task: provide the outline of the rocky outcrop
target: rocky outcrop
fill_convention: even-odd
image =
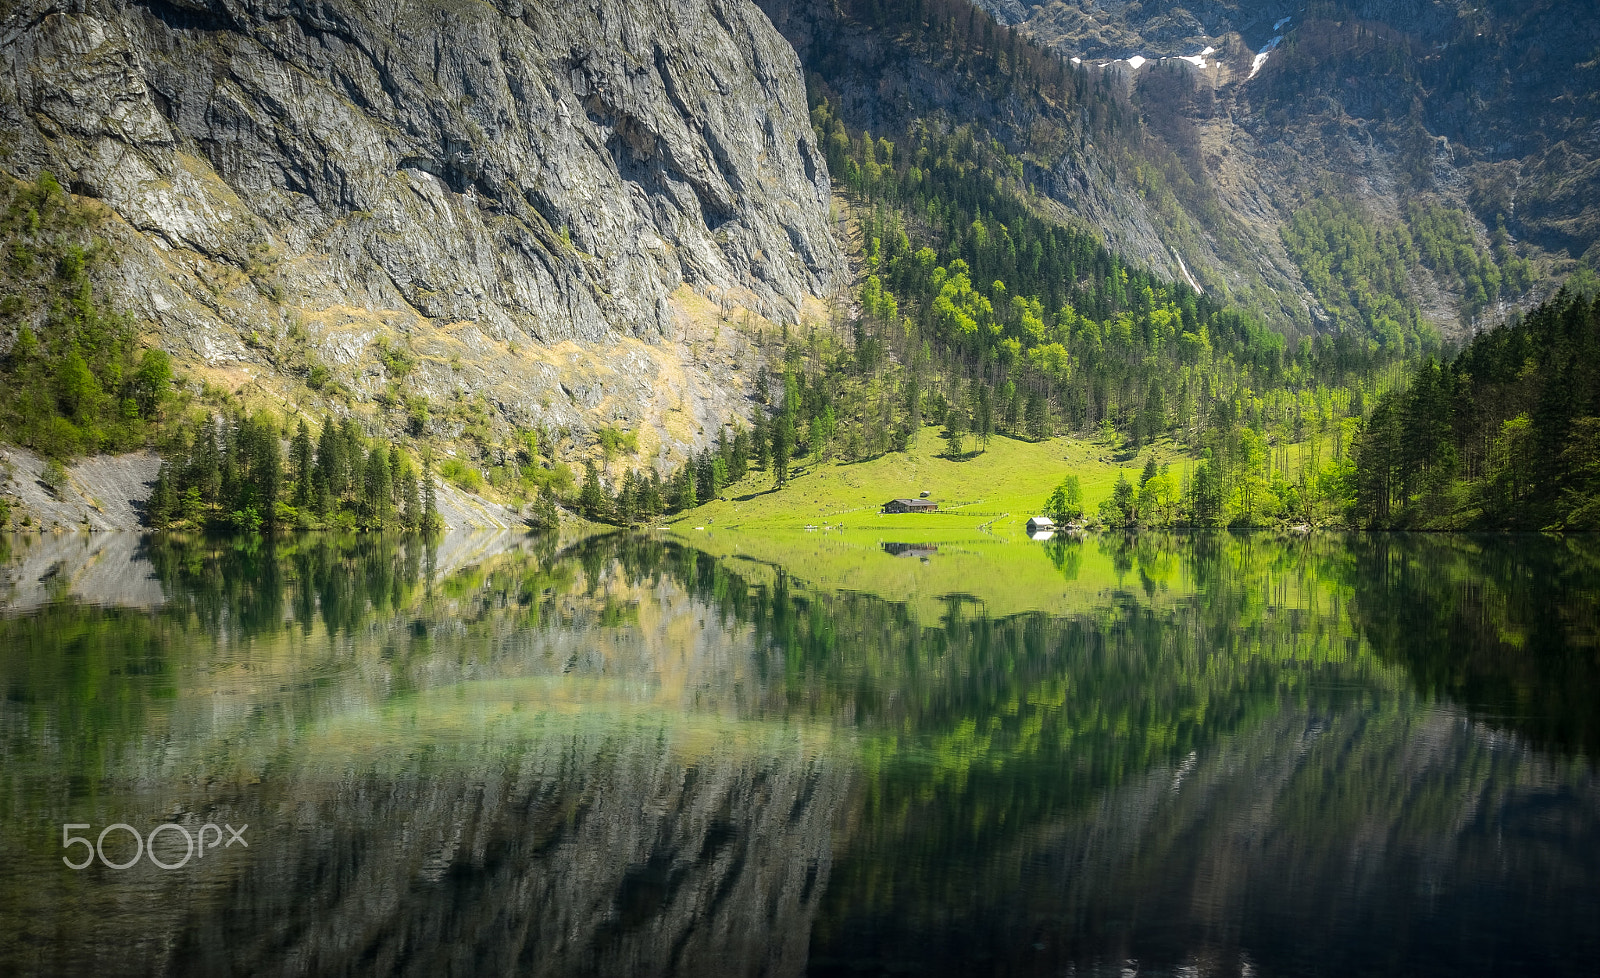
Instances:
[[[1092,230],[1111,250],[1161,276],[1274,311],[1276,322],[1308,322],[1296,293],[1292,267],[1276,243],[1263,254],[1259,248],[1240,262],[1235,240],[1245,235],[1232,222],[1218,227],[1215,209],[1190,208],[1151,184],[1143,170],[1165,166],[1157,141],[1139,147],[1108,145],[1099,133],[1085,132],[1089,110],[1126,116],[1125,92],[1115,86],[1089,89],[1082,104],[1055,104],[1031,91],[997,88],[975,81],[970,72],[954,71],[918,47],[918,40],[872,27],[866,4],[843,4],[820,0],[757,0],[831,98],[835,98],[848,125],[893,138],[916,119],[937,119],[939,125],[978,125],[1028,161],[1027,180],[1039,193],[1039,209],[1058,220]],[[1003,22],[1009,19],[1005,9],[992,8]]]
[[[1561,277],[1578,263],[1600,264],[1600,138],[1594,125],[1600,23],[1551,0],[1500,6],[1453,0],[1347,0],[1308,8],[1299,3],[1226,0],[1199,5],[1160,0],[1106,0],[1092,4],[1046,0],[977,0],[998,19],[1125,87],[1149,129],[1181,158],[1189,185],[1179,196],[1184,212],[1211,236],[1216,266],[1236,287],[1252,277],[1269,287],[1254,304],[1279,307],[1293,319],[1300,276],[1281,245],[1280,231],[1294,211],[1312,199],[1339,196],[1355,199],[1381,223],[1401,224],[1408,202],[1434,202],[1471,214],[1473,235],[1486,252],[1498,226],[1518,253],[1534,260],[1545,277]],[[1463,330],[1467,285],[1418,267],[1412,289],[1425,317],[1449,334]],[[1488,321],[1538,297],[1534,295],[1488,305]],[[1121,59],[1144,58],[1136,68]]]
[[[359,401],[384,395],[427,399],[441,434],[452,434],[443,404],[479,396],[503,423],[587,429],[616,420],[653,427],[652,448],[676,452],[743,407],[737,394],[703,404],[694,425],[666,426],[655,390],[686,387],[718,368],[686,343],[698,320],[689,298],[697,293],[772,321],[797,322],[803,303],[838,286],[843,262],[828,227],[829,178],[811,133],[797,58],[757,8],[744,0],[602,0],[594,5],[441,2],[291,4],[272,0],[26,2],[0,20],[0,167],[23,177],[51,168],[77,193],[101,199],[119,218],[108,232],[122,257],[115,298],[158,329],[162,345],[206,379],[297,403],[310,397],[297,381],[320,365]],[[597,384],[626,391],[618,402],[574,393]]]

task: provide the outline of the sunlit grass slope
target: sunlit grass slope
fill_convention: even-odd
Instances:
[[[1134,483],[1153,452],[1158,464],[1172,461],[1175,472],[1191,464],[1164,441],[1137,454],[1080,439],[1058,438],[1036,443],[995,436],[986,451],[958,461],[943,457],[947,444],[936,427],[927,427],[911,450],[853,463],[830,461],[793,466],[788,487],[777,491],[771,472],[758,470],[722,491],[726,502],[717,499],[674,519],[679,531],[701,526],[763,531],[825,526],[891,532],[898,541],[934,540],[969,534],[981,527],[1002,537],[1021,537],[1026,519],[1038,512],[1053,488],[1069,473],[1080,476],[1086,512],[1091,513],[1110,496],[1120,470]],[[922,490],[941,506],[937,514],[879,515],[880,506],[897,497],[916,498]]]

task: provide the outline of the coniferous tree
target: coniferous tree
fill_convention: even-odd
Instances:
[[[390,498],[391,512],[400,514],[403,503],[403,485],[402,458],[398,445],[390,444],[387,459],[389,474]]]
[[[424,455],[422,481],[423,513],[421,527],[423,533],[431,536],[440,532],[445,526],[438,511],[434,479],[431,469],[432,458],[431,452]]]
[[[792,422],[786,415],[779,418],[775,424],[771,435],[772,467],[776,484],[781,487],[787,484],[790,453],[793,441]]]
[[[695,488],[695,480],[691,465],[686,461],[675,478],[676,488],[676,506],[679,511],[686,511],[698,505]]]
[[[299,421],[291,449],[291,476],[295,484],[293,502],[295,506],[304,508],[311,504],[313,493],[313,448],[306,420],[302,417]]]
[[[343,451],[343,444],[335,420],[330,417],[324,421],[318,441],[314,477],[324,498],[317,506],[319,515],[325,516],[335,507],[342,496],[346,462]]]
[[[606,505],[605,494],[601,486],[597,470],[593,462],[585,462],[585,480],[580,491],[579,504],[585,518],[593,521],[601,518]]]
[[[374,445],[367,457],[364,467],[363,490],[364,515],[370,529],[383,530],[391,526],[393,521],[393,494],[388,456],[381,445]]]
[[[171,462],[163,461],[158,472],[155,484],[147,505],[149,522],[152,527],[159,528],[168,527],[179,515],[179,500],[176,482],[177,476]]]
[[[964,450],[964,440],[967,428],[966,410],[961,405],[951,405],[946,413],[945,422],[947,445],[947,455],[952,458],[962,458]]]
[[[652,468],[650,476],[643,486],[641,509],[646,518],[653,519],[661,515],[665,509],[665,502],[663,498],[662,482],[659,470]]]
[[[406,458],[400,475],[401,497],[401,524],[407,531],[416,531],[422,529],[424,516],[418,481],[411,460]]]
[[[751,434],[751,449],[756,465],[764,471],[769,470],[771,444],[770,437],[770,426],[768,418],[764,409],[758,407],[754,413]]]
[[[625,475],[618,489],[614,505],[614,511],[618,524],[625,527],[631,527],[637,518],[637,475],[631,468]]]

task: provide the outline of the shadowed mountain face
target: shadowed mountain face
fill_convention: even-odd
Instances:
[[[1419,209],[1433,205],[1464,216],[1450,248],[1493,253],[1501,269],[1512,254],[1534,259],[1535,279],[1600,261],[1600,135],[1600,23],[1572,4],[1556,2],[1371,2],[1348,0],[1321,4],[1213,2],[1079,3],[987,0],[982,5],[1025,34],[1124,82],[1153,133],[1179,157],[1194,187],[1175,182],[1191,216],[1225,214],[1250,234],[1266,262],[1284,253],[1281,231],[1312,199],[1334,197],[1347,201],[1380,225],[1401,226],[1418,239],[1441,232]],[[1427,246],[1409,270],[1411,298],[1448,335],[1465,320],[1523,302],[1523,281],[1477,296],[1478,285],[1451,263],[1427,257]],[[1328,317],[1327,301],[1304,271],[1314,296],[1313,315]],[[1100,65],[1137,56],[1146,64]]]
[[[76,193],[99,199],[115,214],[107,231],[122,259],[115,303],[159,327],[161,343],[188,366],[255,377],[270,387],[292,386],[311,361],[334,369],[340,383],[368,398],[399,377],[371,349],[377,341],[411,350],[410,392],[441,401],[463,383],[511,421],[592,427],[618,417],[663,422],[652,393],[665,382],[688,395],[704,369],[676,347],[701,311],[681,288],[722,296],[774,321],[795,322],[804,301],[832,293],[842,261],[828,227],[829,177],[814,144],[796,57],[755,6],[743,0],[666,0],[645,4],[362,4],[42,2],[9,3],[1,21],[0,169],[29,178],[48,168]],[[721,423],[737,404],[737,390],[683,407]]]
[[[1595,557],[1581,542],[1241,537],[1148,536],[1017,545],[1009,560],[1044,561],[1079,598],[1069,612],[989,615],[980,600],[956,593],[927,618],[894,595],[841,590],[791,574],[784,563],[719,558],[661,539],[613,536],[571,546],[501,539],[464,565],[470,542],[393,546],[307,537],[280,548],[107,547],[88,560],[135,560],[162,595],[159,607],[110,607],[65,598],[0,615],[0,841],[15,855],[0,872],[0,968],[8,974],[893,974],[1119,974],[1134,959],[1143,974],[1458,974],[1482,969],[1585,975],[1594,955],[1600,788],[1593,771]],[[217,848],[177,870],[62,867],[62,824],[245,826],[250,848]],[[1450,634],[1451,668],[1420,638]],[[159,855],[176,863],[184,849],[167,829]],[[112,836],[107,857],[127,859],[132,842]],[[868,539],[860,560],[894,560]]]

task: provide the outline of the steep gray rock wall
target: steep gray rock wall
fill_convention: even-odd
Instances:
[[[1198,225],[1226,216],[1239,242],[1220,241],[1221,264],[1230,277],[1255,260],[1262,280],[1282,297],[1301,292],[1302,276],[1281,246],[1280,232],[1294,211],[1310,200],[1333,195],[1354,199],[1384,223],[1401,224],[1410,202],[1435,202],[1472,214],[1474,235],[1486,249],[1499,224],[1545,279],[1558,280],[1576,266],[1600,264],[1600,131],[1594,124],[1599,68],[1600,22],[1554,0],[1521,3],[1454,0],[1348,0],[1320,5],[1280,2],[1133,0],[975,0],[1000,20],[1127,85],[1148,126],[1178,152],[1196,186],[1181,203]],[[1412,291],[1425,317],[1449,335],[1487,324],[1466,322],[1467,287],[1416,267]],[[1490,322],[1544,294],[1548,285],[1537,283],[1533,292],[1491,304],[1483,315]],[[1166,58],[1194,58],[1207,47],[1215,48],[1194,71]],[[1103,62],[1135,55],[1148,59],[1137,71]],[[1183,86],[1160,76],[1182,71]],[[1313,320],[1324,319],[1308,296]]]
[[[585,428],[608,420],[563,390],[550,362],[515,354],[571,342],[598,356],[632,340],[658,345],[679,340],[684,328],[680,287],[722,295],[774,321],[796,321],[806,297],[827,295],[841,278],[842,258],[827,226],[829,177],[813,142],[797,57],[756,7],[745,0],[603,0],[594,4],[399,2],[25,0],[0,21],[0,167],[23,177],[51,168],[78,193],[102,199],[122,220],[113,242],[123,256],[118,295],[181,358],[248,377],[296,372],[316,359],[359,396],[371,397],[396,380],[434,400],[481,392],[511,421]],[[398,376],[370,354],[379,337],[415,352],[416,373]],[[689,356],[661,355],[633,381],[647,391]],[[660,414],[641,402],[630,420]]]

